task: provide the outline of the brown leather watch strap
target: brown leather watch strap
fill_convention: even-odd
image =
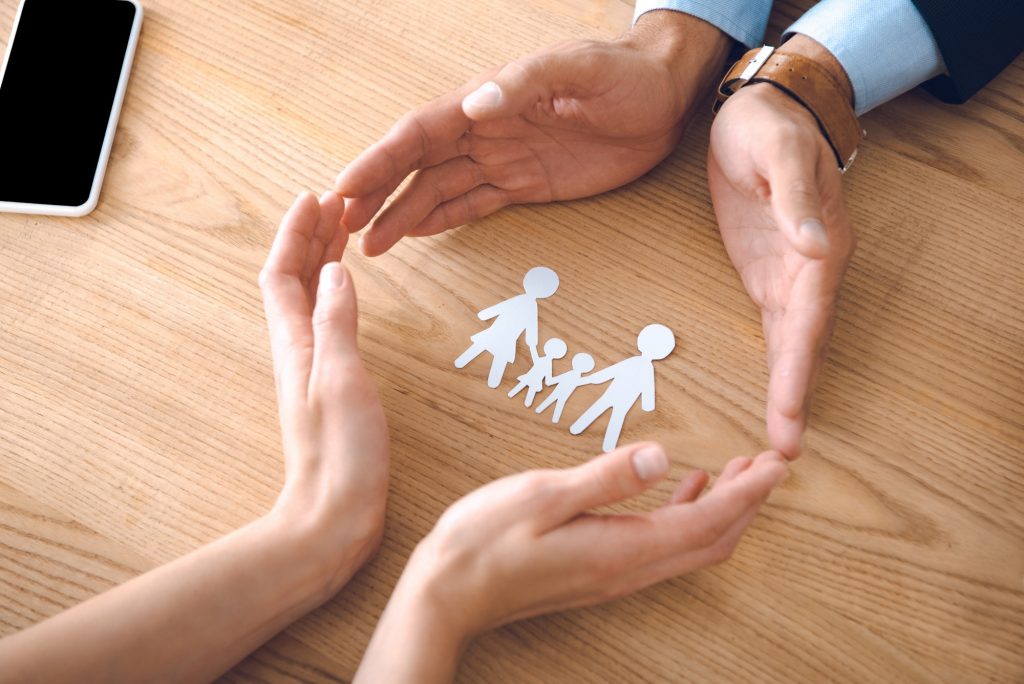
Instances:
[[[770,83],[795,99],[811,112],[834,153],[840,169],[845,172],[855,159],[858,146],[864,135],[858,120],[840,85],[831,73],[815,62],[799,55],[778,52],[769,47],[749,51],[734,64],[720,85],[716,111],[727,98],[744,86],[756,83]]]

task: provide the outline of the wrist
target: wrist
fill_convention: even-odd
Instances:
[[[835,56],[825,47],[810,37],[799,33],[794,35],[777,49],[778,53],[798,55],[814,62],[824,69],[834,78],[847,102],[852,106],[854,102],[854,94],[850,79],[844,68]]]
[[[706,21],[685,13],[672,10],[653,10],[642,15],[630,31],[620,39],[626,44],[648,52],[671,73],[674,82],[679,84],[694,83],[701,89],[713,82],[720,71],[728,54],[732,41],[726,33]]]
[[[379,545],[383,534],[383,510],[379,513],[341,504],[333,504],[329,506],[303,505],[306,499],[282,495],[277,504],[261,521],[269,536],[295,563],[304,565],[310,577],[310,588],[319,598],[321,604],[339,591],[356,572],[372,557]]]
[[[417,556],[419,547],[410,560],[379,621],[358,672],[355,681],[428,684],[452,681],[461,656],[470,641],[470,636],[454,624],[451,614],[439,600],[429,573],[417,571]]]
[[[845,173],[856,158],[859,144],[864,134],[851,103],[852,91],[849,80],[839,62],[822,46],[809,38],[798,36],[786,51],[767,46],[749,51],[728,70],[719,87],[719,100],[715,111],[729,98],[748,88],[768,84],[778,89],[806,109],[814,119],[825,141],[833,153],[839,169]]]

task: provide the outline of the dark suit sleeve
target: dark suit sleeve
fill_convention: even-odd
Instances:
[[[967,100],[996,76],[1024,50],[1024,0],[913,0],[936,40],[949,73],[926,82],[925,87],[945,102],[961,103]]]

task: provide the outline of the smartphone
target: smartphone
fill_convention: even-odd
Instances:
[[[136,0],[21,0],[0,73],[0,211],[61,216],[84,216],[96,208],[141,27],[143,10]]]

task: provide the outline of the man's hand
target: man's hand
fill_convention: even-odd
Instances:
[[[384,253],[403,237],[433,235],[487,215],[507,205],[573,199],[605,192],[638,178],[667,156],[678,142],[689,116],[716,74],[730,44],[724,33],[694,17],[669,10],[646,13],[629,34],[610,42],[574,41],[546,48],[473,80],[466,85],[410,112],[397,122],[384,138],[364,152],[338,176],[336,190],[349,200],[343,220],[350,231],[358,231],[377,216],[362,242],[364,252],[372,256]],[[413,171],[419,173],[386,210],[377,215],[388,198]]]
[[[826,350],[841,284],[855,245],[855,237],[843,200],[840,174],[835,157],[812,115],[801,105],[771,84],[756,84],[741,89],[726,102],[712,126],[708,163],[709,186],[725,246],[751,297],[761,309],[770,375],[766,419],[770,445],[792,459],[800,454],[811,392]]]
[[[666,477],[670,465],[662,448],[654,444],[639,444],[618,449],[575,468],[524,473],[499,480],[475,491],[453,505],[416,549],[384,612],[355,681],[441,682],[450,680],[462,650],[475,635],[512,621],[615,599],[676,575],[720,563],[728,558],[774,487],[787,476],[786,462],[777,451],[731,461],[708,493],[700,496],[709,478],[703,472],[693,472],[683,479],[665,505],[651,512],[628,514],[595,514],[590,510],[635,497]]]

